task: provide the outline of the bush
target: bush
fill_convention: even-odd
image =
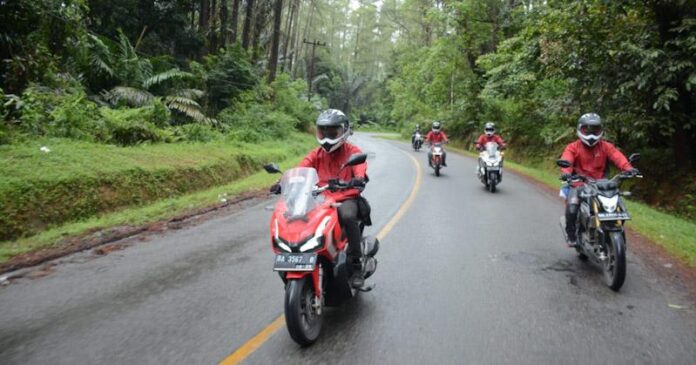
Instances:
[[[144,142],[158,142],[166,139],[166,134],[161,128],[168,124],[169,119],[171,115],[168,109],[160,102],[156,101],[150,105],[139,108],[110,109],[103,106],[98,112],[105,121],[110,135],[104,139],[107,142],[124,146],[132,145]]]
[[[19,128],[22,132],[32,135],[44,135],[54,137],[63,137],[88,141],[103,140],[108,134],[104,122],[99,116],[98,107],[92,102],[88,100],[85,92],[81,88],[59,89],[54,89],[38,86],[34,86],[25,90],[21,97],[21,104],[19,123]]]
[[[310,102],[302,99],[301,94],[308,87],[304,80],[298,80],[292,81],[288,74],[283,73],[279,75],[271,85],[271,94],[273,109],[282,111],[295,119],[294,127],[300,131],[304,131],[308,130],[316,114],[316,110]]]
[[[244,142],[257,142],[274,139],[282,139],[288,137],[292,132],[296,122],[294,118],[280,111],[274,111],[269,105],[261,104],[255,104],[248,108],[236,112],[231,109],[226,109],[217,117],[229,132],[230,138]]]

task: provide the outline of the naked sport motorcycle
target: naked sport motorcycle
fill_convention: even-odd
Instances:
[[[495,192],[498,184],[502,181],[503,171],[503,152],[499,151],[498,144],[494,142],[489,142],[485,144],[484,148],[479,154],[477,175],[481,181],[486,187],[486,189],[493,193]]]
[[[624,225],[631,217],[623,201],[622,196],[630,196],[630,192],[620,191],[619,187],[622,181],[635,177],[642,178],[642,176],[625,173],[620,173],[612,178],[595,180],[589,177],[578,175],[573,175],[566,179],[567,183],[583,182],[584,184],[577,188],[580,202],[576,226],[578,230],[576,250],[582,260],[589,260],[602,268],[606,285],[617,292],[624,283],[626,272],[626,241]],[[557,165],[563,168],[572,167],[567,160],[557,160]],[[565,226],[565,214],[561,218],[562,231],[567,241]],[[633,163],[639,159],[639,154],[632,154],[628,160]]]
[[[372,287],[353,288],[349,280],[352,268],[349,264],[347,255],[348,241],[339,223],[337,208],[342,204],[322,194],[326,190],[334,191],[344,189],[360,188],[339,180],[331,180],[327,186],[318,186],[319,180],[316,170],[312,168],[293,168],[284,173],[280,182],[281,197],[277,202],[270,223],[270,238],[272,249],[276,255],[273,268],[278,273],[285,284],[285,320],[291,338],[300,345],[307,346],[315,342],[321,333],[323,315],[325,306],[337,306],[355,296],[358,291],[370,291]],[[362,242],[360,264],[363,277],[368,278],[375,272],[377,264],[375,256],[379,248],[379,241],[374,237],[363,237]],[[367,155],[363,154],[352,155],[343,168],[360,164],[365,162]],[[280,173],[278,166],[274,164],[263,166],[269,173]],[[365,227],[361,221],[361,231]]]
[[[413,136],[412,142],[412,146],[414,150],[414,151],[418,152],[422,146],[423,142],[423,137],[421,133],[419,132],[415,132]]]

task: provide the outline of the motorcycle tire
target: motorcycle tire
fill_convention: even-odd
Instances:
[[[497,188],[497,179],[494,177],[493,177],[490,182],[489,185],[489,190],[491,193],[495,193]]]
[[[439,177],[440,175],[440,167],[441,166],[437,165],[435,167],[435,175]]]
[[[606,243],[607,257],[603,265],[603,269],[605,281],[609,288],[617,292],[622,286],[624,282],[626,273],[625,240],[623,232],[610,232]]]
[[[286,325],[291,338],[297,343],[302,346],[308,346],[314,343],[318,339],[322,326],[322,315],[317,314],[312,304],[315,296],[315,292],[310,275],[303,278],[298,280],[291,280],[286,284],[285,307],[285,313]]]

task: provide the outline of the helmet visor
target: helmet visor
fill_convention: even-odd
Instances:
[[[319,140],[327,139],[334,140],[338,138],[343,135],[345,131],[343,126],[322,126],[317,128],[317,136]]]
[[[598,136],[602,134],[602,126],[598,125],[583,125],[585,126],[581,126],[580,130],[582,134],[587,135],[591,135]]]
[[[489,127],[487,128],[485,128],[485,132],[489,133],[493,133],[495,132],[495,128]]]

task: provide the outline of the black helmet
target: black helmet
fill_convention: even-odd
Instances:
[[[486,135],[489,136],[493,136],[495,133],[495,124],[491,122],[489,122],[485,124],[484,130]]]
[[[431,128],[434,133],[439,133],[441,129],[441,123],[438,121],[436,121],[432,123],[432,128]]]
[[[577,130],[577,135],[584,144],[591,147],[597,144],[601,139],[603,134],[602,123],[601,117],[595,113],[588,113],[581,116],[578,121]]]
[[[332,152],[339,148],[345,141],[351,133],[349,119],[342,111],[335,109],[329,109],[322,112],[318,117],[316,121],[316,138],[320,145],[328,152]]]

